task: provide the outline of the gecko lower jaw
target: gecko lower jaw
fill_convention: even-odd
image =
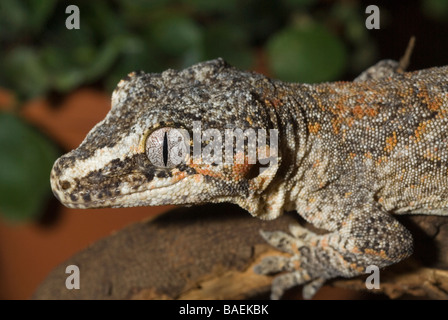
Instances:
[[[180,181],[153,181],[145,186],[143,184],[136,188],[123,182],[108,183],[109,188],[100,188],[99,184],[89,182],[90,187],[84,187],[82,192],[77,185],[80,182],[75,179],[66,180],[58,178],[53,169],[51,179],[51,187],[54,195],[63,205],[69,208],[78,208],[82,209],[93,208],[120,207],[164,205],[170,204],[172,200],[170,196],[172,193],[172,187]],[[119,180],[126,181],[123,178],[113,180]],[[184,200],[179,202],[185,203]]]
[[[112,192],[108,191],[99,192],[98,190],[76,194],[69,194],[53,188],[53,192],[56,198],[68,208],[81,209],[97,208],[116,207],[122,207],[137,206],[133,203],[140,203],[141,206],[148,205],[158,205],[156,204],[151,204],[151,191],[165,189],[162,187],[149,190],[147,189],[138,191],[134,191],[131,193],[120,193],[116,191],[113,195]]]

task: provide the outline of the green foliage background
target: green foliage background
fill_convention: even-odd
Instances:
[[[63,96],[81,86],[94,85],[110,92],[121,78],[131,71],[159,72],[169,68],[183,68],[204,60],[222,57],[235,66],[245,69],[261,68],[272,76],[288,81],[313,82],[329,81],[339,79],[345,75],[359,73],[376,60],[376,48],[365,25],[365,7],[356,1],[283,0],[158,0],[111,1],[1,0],[0,8],[0,86],[12,90],[19,101],[14,110],[19,110],[23,102],[31,98],[56,93]],[[2,112],[0,118],[0,213],[12,220],[37,218],[50,193],[49,182],[49,170],[58,153],[52,143],[17,116]],[[80,9],[81,29],[69,30],[65,27],[66,7],[71,4],[77,5]],[[446,18],[448,9],[442,0],[424,1],[424,11],[436,19]]]

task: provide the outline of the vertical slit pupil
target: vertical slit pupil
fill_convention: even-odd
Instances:
[[[167,132],[164,133],[163,146],[163,160],[165,167],[167,166],[168,158],[168,143]]]

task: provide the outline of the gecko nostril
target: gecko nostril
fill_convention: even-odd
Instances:
[[[69,181],[65,180],[63,181],[61,181],[60,184],[62,190],[66,190],[70,188],[71,185]]]

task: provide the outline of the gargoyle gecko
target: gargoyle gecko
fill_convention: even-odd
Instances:
[[[367,266],[375,265],[380,268],[396,263],[412,254],[413,242],[411,233],[394,218],[393,214],[423,214],[448,215],[448,66],[411,72],[400,72],[397,62],[390,60],[381,61],[353,81],[312,84],[287,83],[271,79],[260,74],[238,70],[220,59],[197,64],[182,71],[168,70],[159,74],[132,72],[119,83],[112,96],[112,107],[106,118],[93,128],[79,147],[58,159],[51,173],[51,183],[54,194],[64,205],[73,208],[118,207],[174,204],[196,204],[212,202],[231,202],[239,205],[260,219],[274,219],[286,211],[296,210],[304,219],[327,233],[316,234],[299,225],[290,227],[292,233],[262,232],[263,237],[272,245],[281,250],[290,253],[290,257],[276,256],[265,258],[256,268],[256,272],[263,274],[283,272],[273,280],[271,297],[278,300],[286,288],[302,284],[304,296],[310,298],[329,279],[336,277],[352,277],[364,273]],[[186,135],[179,135],[178,129],[184,129],[192,135],[193,121],[200,121],[203,129],[214,128],[222,132],[228,128],[278,130],[277,163],[260,171],[260,164],[249,163],[246,157],[242,163],[196,163],[190,153],[181,151],[182,162],[173,161],[171,151],[180,146],[190,147],[195,142]]]

